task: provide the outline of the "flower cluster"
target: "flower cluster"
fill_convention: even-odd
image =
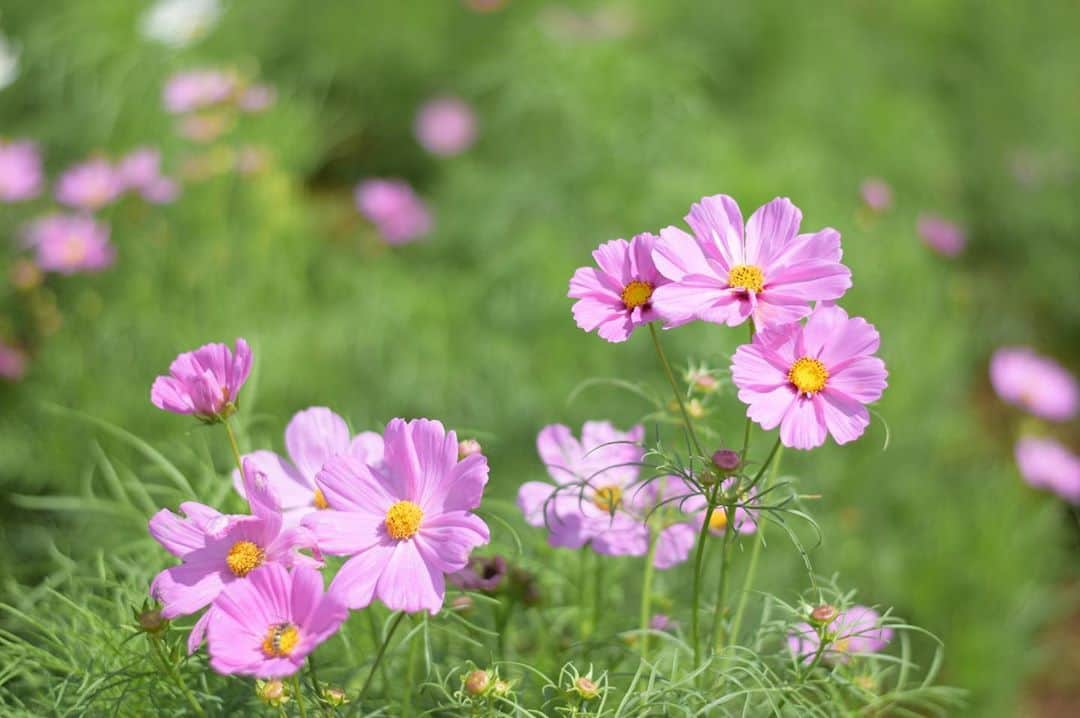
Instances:
[[[150,520],[150,534],[182,563],[160,572],[151,585],[151,595],[164,604],[160,615],[167,620],[205,610],[189,636],[188,649],[195,652],[205,636],[214,670],[273,678],[294,674],[314,648],[336,632],[351,609],[364,609],[376,598],[393,611],[438,613],[443,608],[446,575],[463,571],[474,548],[489,541],[488,525],[472,511],[478,507],[488,478],[488,460],[477,450],[463,457],[457,436],[437,421],[392,419],[381,434],[367,431],[353,437],[343,419],[325,407],[314,407],[296,414],[286,428],[287,459],[267,450],[237,456],[236,488],[250,506],[251,514],[225,514],[195,501],[181,504],[182,517],[165,508]],[[175,358],[168,375],[156,379],[151,394],[154,405],[170,412],[193,415],[206,422],[228,424],[252,364],[247,342],[238,338],[235,353],[224,344],[210,344]],[[348,557],[324,592],[321,568],[324,553]]]

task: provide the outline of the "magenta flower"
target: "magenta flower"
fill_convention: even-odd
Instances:
[[[1025,437],[1018,441],[1015,448],[1015,458],[1021,474],[1025,481],[1034,487],[1050,491],[1073,504],[1080,505],[1080,459],[1066,447],[1051,439],[1032,437]]]
[[[302,523],[313,531],[321,552],[350,556],[333,581],[330,591],[338,591],[349,608],[364,608],[376,597],[390,609],[411,612],[426,610],[435,615],[442,607],[445,594],[445,576],[466,567],[472,549],[489,541],[488,525],[471,511],[479,506],[488,475],[488,463],[481,453],[458,460],[458,438],[438,421],[393,419],[384,431],[385,448],[382,465],[371,466],[346,453],[329,459],[315,480],[332,508],[307,514]]]
[[[313,407],[294,414],[285,431],[285,443],[290,461],[273,452],[262,450],[248,454],[243,458],[253,460],[265,474],[271,488],[280,500],[286,527],[298,525],[304,516],[314,511],[330,508],[326,497],[316,484],[315,477],[330,458],[346,453],[367,464],[380,464],[383,454],[383,439],[378,433],[363,432],[353,437],[345,421],[330,409],[323,407]],[[244,482],[239,471],[233,471],[234,488],[244,496]]]
[[[592,252],[598,268],[590,267],[579,268],[570,280],[568,296],[579,300],[573,306],[574,317],[578,326],[587,332],[597,330],[600,337],[610,342],[622,342],[627,340],[635,328],[660,318],[653,307],[652,301],[655,290],[668,282],[653,265],[652,253],[658,239],[655,235],[645,233],[634,236],[630,243],[623,239],[610,240]]]
[[[830,227],[811,234],[798,234],[803,213],[786,198],[777,198],[755,211],[744,227],[741,212],[733,197],[718,194],[693,205],[686,220],[694,232],[694,238],[674,226],[662,230],[653,257],[658,271],[671,282],[657,289],[653,297],[654,308],[672,327],[696,319],[735,327],[752,317],[757,329],[793,322],[809,314],[811,301],[838,300],[851,285],[850,271],[841,262],[840,234]]]
[[[168,112],[176,114],[186,113],[223,103],[232,98],[237,90],[237,81],[233,74],[211,69],[201,69],[176,73],[168,79],[163,91],[163,104]]]
[[[213,422],[226,418],[236,410],[239,391],[248,377],[251,368],[252,354],[246,341],[241,338],[236,340],[235,355],[226,344],[207,344],[193,351],[180,354],[170,365],[169,376],[160,376],[154,381],[151,392],[151,401],[158,408],[175,413],[194,415],[202,421]]]
[[[173,201],[179,193],[179,187],[175,181],[161,174],[160,163],[160,152],[154,148],[140,147],[120,159],[117,169],[122,191],[136,191],[144,200],[157,204],[165,204]]]
[[[877,330],[862,318],[849,319],[847,313],[836,305],[818,304],[804,326],[794,323],[759,332],[754,335],[752,343],[740,346],[733,357],[732,378],[739,390],[738,398],[748,405],[747,416],[768,431],[780,425],[780,439],[785,446],[808,450],[823,444],[828,432],[839,445],[859,438],[869,423],[869,414],[865,405],[878,399],[886,387],[887,372],[883,361],[873,355],[880,342]]]
[[[917,222],[917,230],[924,243],[939,254],[950,257],[956,256],[962,252],[966,244],[967,239],[964,231],[959,225],[937,216],[929,215],[921,215]]]
[[[22,140],[7,142],[0,140],[0,202],[12,203],[32,199],[40,194],[43,184],[43,175],[41,158],[37,148],[33,142]]]
[[[267,564],[253,571],[247,580],[229,585],[217,600],[208,627],[210,666],[219,673],[252,675],[261,678],[277,678],[292,675],[301,668],[307,656],[336,632],[347,617],[348,611],[332,592],[324,593],[322,575],[312,567],[298,566],[290,572],[279,564]]]
[[[1034,415],[1050,421],[1067,421],[1074,417],[1080,404],[1080,390],[1072,374],[1053,360],[1035,353],[1030,347],[1003,347],[995,352],[990,363],[990,379],[996,393],[1005,401],[1022,408]]]
[[[73,207],[93,211],[98,210],[116,200],[124,190],[118,171],[104,158],[95,158],[86,162],[72,166],[59,177],[55,191],[55,197],[60,203]]]
[[[825,628],[829,641],[820,659],[830,664],[847,663],[853,655],[881,652],[893,638],[893,629],[881,625],[881,615],[872,608],[856,605],[841,613]],[[788,636],[788,645],[793,654],[809,666],[822,643],[816,630],[809,623],[799,623]]]
[[[891,187],[883,180],[879,178],[869,178],[863,182],[860,188],[861,197],[868,208],[876,212],[883,212],[887,210],[892,206],[893,196]]]
[[[8,344],[0,339],[0,379],[12,382],[20,381],[24,376],[26,372],[27,358],[25,353],[17,347]]]
[[[196,502],[184,502],[180,507],[185,519],[166,509],[160,511],[149,521],[149,530],[153,538],[170,553],[181,559],[182,563],[158,573],[151,585],[151,595],[163,603],[162,616],[168,618],[192,614],[211,604],[228,585],[243,579],[260,565],[277,563],[289,567],[295,564],[320,566],[322,561],[297,553],[298,548],[315,548],[310,532],[300,527],[284,529],[277,498],[270,488],[265,476],[251,460],[244,462],[245,492],[252,510],[252,515],[225,515],[210,507]],[[209,614],[198,623],[189,640],[189,648],[193,651],[200,644]]]
[[[406,182],[399,180],[372,179],[361,182],[355,189],[355,200],[357,208],[367,219],[373,223],[386,242],[393,245],[404,244],[416,240],[429,233],[433,227],[430,213],[424,203]]]
[[[476,136],[476,117],[471,107],[461,99],[454,97],[441,97],[430,100],[423,105],[417,115],[414,125],[414,131],[419,142],[427,151],[437,155],[450,156],[462,153],[472,145]]]
[[[67,275],[84,272],[98,272],[112,265],[115,258],[115,251],[109,240],[109,227],[85,215],[51,214],[33,221],[24,229],[23,244],[35,251],[35,262],[43,271],[54,272]]]

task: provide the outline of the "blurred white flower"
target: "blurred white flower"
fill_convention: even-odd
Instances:
[[[0,91],[12,84],[18,76],[18,52],[1,33],[0,36]]]
[[[140,20],[140,30],[145,37],[173,47],[182,47],[205,36],[219,20],[222,11],[219,0],[159,0],[144,13]]]

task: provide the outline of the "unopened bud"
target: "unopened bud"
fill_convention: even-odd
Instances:
[[[276,679],[267,681],[256,681],[256,694],[261,701],[271,706],[279,706],[289,701],[289,698],[285,684],[279,680]]]
[[[146,608],[136,614],[136,619],[140,631],[155,636],[161,633],[169,626],[169,620],[162,617],[160,608]]]
[[[511,688],[511,684],[507,681],[499,679],[494,682],[491,689],[494,696],[506,697],[510,692]]]
[[[574,690],[586,701],[595,699],[600,695],[600,688],[594,681],[587,677],[582,676],[577,678],[574,684]]]
[[[474,670],[468,674],[464,682],[465,690],[471,695],[478,696],[486,693],[491,684],[491,676],[487,671],[481,670]]]
[[[458,449],[458,456],[459,460],[463,460],[465,458],[482,452],[482,448],[479,442],[474,439],[466,439],[459,442]]]
[[[713,453],[711,459],[715,466],[722,471],[728,473],[732,472],[739,468],[741,461],[741,457],[740,453],[729,449],[722,449]]]
[[[818,626],[826,626],[833,622],[838,617],[839,612],[837,608],[829,604],[823,604],[814,608],[810,614],[810,622]]]
[[[345,705],[350,702],[345,690],[341,688],[328,686],[324,688],[322,693],[323,697],[330,705],[335,707]]]

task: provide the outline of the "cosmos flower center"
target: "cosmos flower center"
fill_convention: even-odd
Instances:
[[[324,510],[329,508],[329,504],[322,490],[318,488],[314,491],[313,500],[313,505],[320,510]]]
[[[795,361],[788,372],[788,380],[802,393],[810,395],[819,392],[824,388],[829,377],[829,373],[826,367],[820,360],[809,357],[802,357]]]
[[[406,500],[396,501],[388,510],[385,519],[385,525],[388,533],[394,540],[407,540],[417,533],[424,515],[423,510],[416,503]]]
[[[294,625],[287,622],[270,625],[262,644],[262,651],[267,657],[274,658],[287,657],[294,651],[300,639],[299,629]]]
[[[241,540],[233,544],[226,557],[226,563],[234,575],[238,577],[243,577],[262,564],[265,558],[265,552],[253,542],[246,540]]]
[[[63,245],[62,252],[64,260],[69,263],[74,264],[81,262],[87,257],[87,247],[85,242],[81,236],[74,235],[67,238]]]
[[[838,652],[847,653],[850,648],[850,643],[849,639],[845,637],[846,638],[841,638],[833,642],[831,649]]]
[[[596,507],[606,512],[610,512],[620,506],[623,492],[621,487],[614,485],[607,485],[596,490],[593,498],[593,502]]]
[[[757,293],[762,291],[764,284],[764,275],[761,269],[754,265],[736,265],[730,268],[728,281],[729,287],[751,291]]]
[[[727,513],[723,508],[719,508],[714,511],[710,517],[709,524],[710,529],[714,531],[725,531],[728,524]]]
[[[634,280],[625,286],[621,294],[621,299],[626,308],[631,310],[645,305],[649,303],[654,289],[653,285],[648,282],[638,280]]]

